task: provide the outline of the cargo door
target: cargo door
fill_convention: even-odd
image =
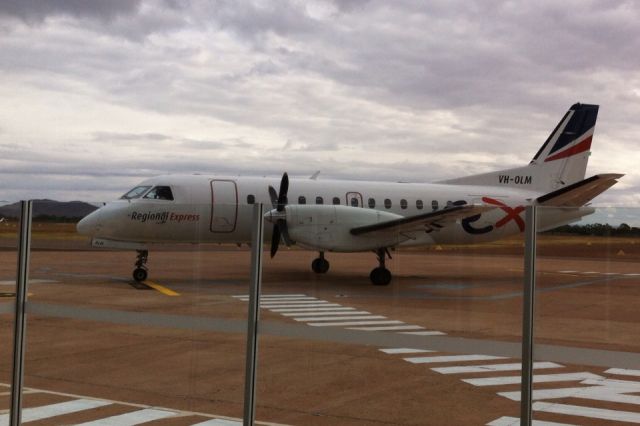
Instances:
[[[230,233],[235,231],[237,218],[238,200],[236,183],[231,180],[211,180],[211,187],[212,205],[210,227],[211,232],[220,233]]]

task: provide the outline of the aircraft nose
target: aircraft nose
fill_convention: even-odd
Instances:
[[[97,211],[86,216],[77,223],[76,227],[78,234],[89,236],[93,236],[97,231],[99,227],[99,219],[98,217],[99,215]]]

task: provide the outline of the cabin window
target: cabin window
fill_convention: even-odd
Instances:
[[[354,197],[352,197],[350,201],[350,205],[353,207],[359,207],[359,203],[358,198]]]
[[[368,204],[369,208],[375,208],[376,203],[374,198],[369,198],[368,200]]]
[[[333,197],[332,201],[333,205],[340,205],[340,201],[339,197]]]
[[[122,199],[136,199],[141,197],[151,186],[137,186],[120,197]]]
[[[449,200],[446,203],[446,207],[444,208],[449,208],[453,206],[453,202]]]
[[[174,200],[172,193],[171,188],[167,186],[156,186],[144,196],[145,199],[168,200]]]
[[[432,210],[434,211],[438,210],[439,206],[438,201],[436,200],[432,200]]]
[[[324,203],[323,198],[324,197],[318,196],[317,195],[315,202],[317,204],[322,204]]]
[[[255,202],[255,196],[251,194],[250,194],[248,195],[247,196],[247,204],[254,204]]]
[[[306,204],[306,200],[305,196],[299,196],[298,199],[298,204]]]
[[[421,199],[417,199],[419,200],[416,200],[416,207],[418,210],[422,210],[424,206],[423,205],[423,201]]]
[[[401,199],[400,204],[400,205],[402,209],[406,209],[408,205],[408,203],[406,199]]]
[[[386,199],[385,198],[384,203],[385,208],[390,209],[392,207],[392,203],[390,199]]]

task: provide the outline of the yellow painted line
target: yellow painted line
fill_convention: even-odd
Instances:
[[[166,295],[171,296],[179,296],[180,294],[168,288],[149,280],[145,280],[147,281],[143,281],[144,284]]]

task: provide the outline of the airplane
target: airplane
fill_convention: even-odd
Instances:
[[[525,166],[428,183],[400,183],[317,179],[317,173],[306,179],[290,179],[285,172],[279,182],[276,178],[203,175],[165,175],[144,180],[117,200],[106,204],[77,223],[78,233],[92,237],[92,246],[137,250],[137,256],[133,273],[134,281],[147,280],[148,243],[250,243],[253,217],[249,205],[261,203],[272,207],[264,216],[274,227],[265,231],[265,241],[271,239],[271,258],[275,255],[281,242],[317,251],[320,255],[311,263],[312,270],[320,275],[328,272],[329,264],[325,252],[351,252],[374,251],[379,265],[369,273],[373,285],[389,285],[393,276],[384,263],[391,255],[389,250],[398,247],[475,243],[497,240],[524,231],[523,213],[527,205],[545,206],[540,212],[538,229],[545,230],[576,221],[596,211],[587,203],[613,185],[624,175],[614,173],[585,176],[599,105],[575,103],[565,114],[530,162]]]

